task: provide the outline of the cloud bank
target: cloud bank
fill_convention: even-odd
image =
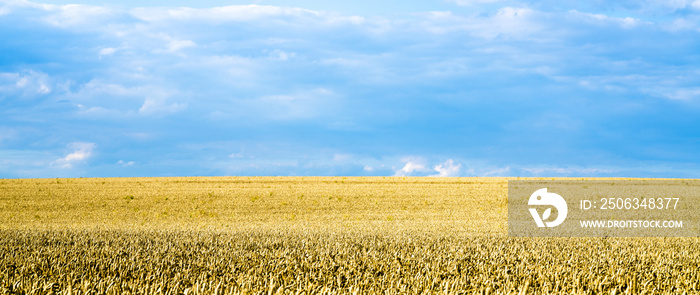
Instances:
[[[74,165],[82,163],[88,160],[92,155],[93,150],[97,146],[93,143],[85,143],[78,142],[74,143],[70,143],[69,148],[74,151],[64,157],[59,159],[53,163],[60,168],[65,169],[70,169],[74,167]]]
[[[239,5],[203,8],[181,7],[122,7],[83,5],[54,5],[25,1],[0,1],[0,177],[220,175],[409,175],[432,176],[633,176],[699,177],[700,163],[700,92],[697,80],[700,11],[698,1],[581,2],[447,1],[439,9],[407,13],[358,15],[329,10],[265,5]]]

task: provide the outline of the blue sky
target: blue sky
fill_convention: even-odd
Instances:
[[[90,0],[33,2],[0,0],[0,178],[50,177],[235,175],[568,176],[700,177],[700,1],[556,1],[440,0],[406,1],[124,1],[117,3]]]

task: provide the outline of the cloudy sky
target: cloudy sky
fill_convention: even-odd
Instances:
[[[0,0],[0,178],[36,177],[255,175],[565,176],[700,177],[700,1],[583,1],[437,0],[341,1],[337,0],[179,1],[122,1],[56,0],[41,2]]]

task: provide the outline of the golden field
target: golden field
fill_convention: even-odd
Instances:
[[[413,294],[534,293],[619,294],[700,293],[700,238],[507,238],[507,178],[496,178],[230,177],[198,178],[120,178],[0,180],[0,294],[308,294],[326,293],[337,294]]]

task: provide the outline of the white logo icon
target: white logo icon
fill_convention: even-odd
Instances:
[[[530,208],[529,210],[535,221],[539,227],[555,227],[561,224],[565,219],[567,215],[568,209],[566,202],[560,195],[553,193],[547,193],[547,187],[536,191],[529,197],[528,205],[545,205],[554,206],[557,211],[557,217],[554,221],[544,222],[550,217],[552,208],[547,208],[543,213],[541,217],[535,208]]]

